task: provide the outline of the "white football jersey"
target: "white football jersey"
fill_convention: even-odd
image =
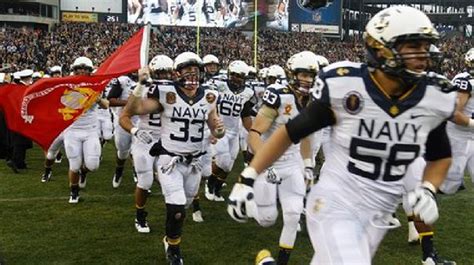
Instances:
[[[463,113],[469,117],[473,118],[474,112],[474,90],[473,92],[474,84],[474,78],[469,73],[465,72],[457,75],[453,78],[452,82],[460,91],[464,92],[469,93],[470,96],[463,109]],[[453,137],[461,137],[467,139],[473,139],[474,137],[472,131],[469,127],[458,125],[452,122],[447,125],[449,135]]]
[[[219,96],[217,104],[218,112],[225,126],[226,130],[226,134],[230,137],[234,137],[239,135],[240,124],[241,114],[244,109],[245,104],[251,101],[254,97],[254,92],[250,87],[246,86],[243,90],[236,94],[228,87],[227,82],[215,81],[215,88],[218,92]]]
[[[349,201],[358,202],[371,209],[393,211],[397,208],[402,195],[404,191],[402,179],[406,172],[408,165],[425,152],[425,146],[429,133],[451,117],[455,109],[456,93],[443,93],[438,86],[432,85],[428,79],[421,80],[417,85],[397,100],[389,98],[377,85],[372,77],[367,65],[348,62],[339,62],[326,67],[320,72],[313,91],[313,97],[318,101],[329,104],[335,115],[336,122],[332,127],[328,152],[321,173],[320,184],[326,188],[338,190]]]
[[[161,121],[160,120],[160,113],[151,113],[149,114],[144,114],[138,116],[137,128],[151,131],[155,139],[158,139],[160,134]],[[158,80],[147,86],[142,92],[142,98],[146,98],[153,95],[155,89],[160,85],[173,84],[169,81],[165,80]]]
[[[267,106],[277,110],[278,114],[276,118],[273,122],[271,126],[266,132],[262,134],[262,139],[267,140],[280,126],[284,125],[291,119],[298,115],[300,107],[299,106],[295,94],[288,88],[281,85],[275,84],[270,86],[266,89],[262,98],[263,104]],[[290,156],[300,156],[300,144],[292,144],[285,152],[282,156],[285,160]]]
[[[248,87],[249,86],[253,89],[255,96],[255,100],[256,102],[253,108],[253,111],[255,115],[256,115],[262,104],[262,98],[264,94],[266,88],[265,87],[264,82],[262,82],[258,80],[252,80],[247,83]]]
[[[149,96],[158,100],[163,108],[161,115],[161,139],[162,145],[167,151],[178,154],[196,154],[202,152],[203,146],[204,131],[210,112],[215,109],[218,95],[216,91],[206,90],[201,86],[197,91],[195,97],[191,98],[187,97],[182,90],[170,83],[168,84],[159,84]]]
[[[130,77],[126,76],[121,76],[117,78],[112,80],[110,85],[112,86],[111,90],[114,89],[114,86],[120,86],[121,90],[121,94],[118,98],[122,100],[127,100],[133,91],[133,89],[136,85],[136,82],[131,79]],[[119,117],[123,107],[111,107],[112,110],[116,117]]]

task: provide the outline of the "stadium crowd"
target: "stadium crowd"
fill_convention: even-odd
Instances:
[[[367,27],[365,42],[356,37],[345,41],[327,39],[317,34],[263,30],[258,33],[258,68],[270,66],[264,74],[249,66],[253,60],[253,40],[245,33],[234,29],[202,28],[198,40],[196,28],[159,26],[152,31],[149,67],[134,74],[124,75],[110,81],[103,96],[96,95],[94,105],[58,136],[45,154],[44,171],[40,181],[46,183],[52,178],[53,162],[61,158],[59,151],[63,145],[69,164],[69,204],[79,204],[79,191],[86,187],[87,173],[97,170],[102,159],[101,147],[113,137],[117,152],[112,187],[117,189],[122,181],[125,164],[132,154],[136,187],[134,195],[136,210],[135,227],[138,233],[150,233],[145,206],[153,181],[159,178],[166,209],[165,234],[163,241],[167,258],[171,265],[183,264],[180,245],[187,206],[192,206],[194,222],[203,222],[198,195],[201,179],[205,179],[204,195],[208,201],[225,202],[221,192],[241,150],[248,166],[243,170],[228,197],[227,213],[236,221],[242,223],[253,217],[262,228],[276,224],[280,202],[283,219],[277,263],[266,250],[259,251],[256,264],[288,264],[301,224],[300,217],[305,214],[312,246],[320,251],[313,257],[312,264],[327,264],[329,260],[344,261],[353,256],[356,264],[370,264],[374,254],[386,232],[402,224],[393,214],[403,197],[409,232],[408,243],[420,242],[423,265],[439,264],[452,265],[457,263],[439,257],[433,243],[433,224],[439,217],[435,194],[438,190],[447,194],[454,194],[463,187],[463,171],[450,171],[452,178],[443,183],[453,158],[463,158],[452,150],[447,132],[451,129],[451,142],[458,141],[459,149],[472,140],[469,132],[474,126],[472,108],[470,79],[474,69],[474,41],[457,36],[442,39],[438,46],[445,56],[441,71],[449,78],[463,70],[465,53],[467,72],[457,76],[451,87],[446,79],[435,74],[437,58],[430,46],[439,36],[426,15],[413,7],[395,7],[373,17]],[[96,67],[140,27],[132,24],[108,23],[103,24],[61,23],[49,32],[38,30],[3,28],[0,34],[0,72],[24,71],[17,73],[19,82],[28,87],[35,77],[33,71],[82,76],[86,81]],[[320,182],[314,170],[314,158],[321,146],[327,158]],[[386,19],[402,22],[413,17],[415,22],[402,32],[390,21],[383,24],[388,30],[380,30],[380,23]],[[76,102],[84,109],[83,96],[75,98],[65,93],[61,99],[63,106],[74,108]],[[367,51],[370,55],[370,66],[348,62],[330,65],[329,62],[348,60],[355,62],[365,61]],[[26,163],[20,166],[11,163],[7,164],[15,173],[27,168]],[[457,96],[465,98],[466,109],[456,107]],[[29,143],[21,145],[20,160],[24,160]],[[345,243],[331,240],[341,230]],[[373,165],[373,173],[357,165]],[[318,136],[313,133],[327,127],[331,129]],[[380,32],[395,32],[391,39]],[[449,118],[455,125],[450,128],[446,123]],[[219,70],[220,66],[228,69],[223,75]],[[458,95],[451,93],[455,88],[461,90]],[[358,136],[353,130],[359,124]],[[197,50],[206,57],[191,52]],[[318,189],[311,188],[315,181]]]
[[[72,62],[74,58],[84,55],[94,59],[97,65],[134,32],[138,29],[139,25],[115,23],[60,23],[50,32],[39,30],[8,28],[2,28],[0,34],[0,64],[7,64],[11,66],[8,71],[12,72],[28,68],[38,71],[45,70],[54,65],[63,65],[63,70],[68,71],[68,66],[63,62]],[[342,41],[324,38],[320,35],[312,33],[280,32],[269,29],[259,31],[258,54],[259,69],[274,64],[284,65],[288,54],[292,54],[305,49],[324,56],[331,62],[342,60],[363,61],[365,55],[363,44],[358,38]],[[239,30],[233,29],[209,28],[200,28],[200,54],[207,54],[211,53],[221,58],[222,65],[226,65],[232,60],[243,59],[250,64],[253,60],[253,40]],[[196,28],[188,27],[181,27],[159,26],[153,32],[151,38],[151,54],[167,54],[173,58],[183,51],[196,50]],[[474,39],[467,39],[461,36],[455,36],[442,39],[439,43],[440,50],[444,53],[446,59],[442,69],[448,78],[452,78],[457,70],[463,68],[463,55],[474,43]]]

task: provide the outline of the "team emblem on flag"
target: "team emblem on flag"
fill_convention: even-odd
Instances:
[[[356,91],[351,91],[345,95],[343,101],[343,106],[346,111],[350,114],[354,115],[360,112],[364,106],[364,102],[360,93]]]
[[[65,107],[58,109],[58,112],[62,114],[65,121],[73,119],[75,117],[80,117],[76,115],[81,111],[88,110],[96,101],[99,93],[90,88],[79,87],[71,90],[65,90],[60,100]]]
[[[168,104],[172,104],[176,103],[176,94],[173,92],[167,92],[166,97],[166,103]]]

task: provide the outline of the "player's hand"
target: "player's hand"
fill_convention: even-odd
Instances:
[[[148,67],[144,67],[138,70],[138,80],[141,85],[145,84],[149,81],[150,77],[150,73]]]
[[[215,127],[214,131],[213,136],[217,138],[222,138],[225,134],[225,127],[223,122],[220,118],[216,118],[214,121]]]
[[[228,204],[227,211],[231,218],[238,222],[242,223],[246,222],[250,218],[257,218],[258,215],[256,203],[254,199],[254,194],[253,183],[258,174],[253,168],[248,167],[240,174],[239,182],[234,185],[228,199]]]
[[[304,172],[305,181],[306,187],[306,191],[309,192],[309,191],[314,184],[315,177],[314,176],[314,169],[311,167],[305,167]]]
[[[419,216],[420,219],[425,222],[425,224],[431,225],[438,219],[439,215],[438,209],[435,197],[435,189],[433,185],[426,181],[418,187],[411,191],[407,193],[404,199],[404,205],[405,202],[409,209],[413,209],[413,214]]]
[[[153,138],[151,134],[147,131],[145,130],[141,130],[136,128],[132,128],[131,132],[137,139],[146,144],[149,144],[153,142]],[[137,130],[134,130],[135,129]]]

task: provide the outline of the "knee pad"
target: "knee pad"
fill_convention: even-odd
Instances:
[[[82,158],[80,157],[75,157],[73,158],[68,158],[69,162],[69,170],[74,172],[78,172],[82,165]]]
[[[147,171],[145,172],[137,172],[138,181],[137,183],[137,187],[143,190],[149,190],[151,187],[153,183],[153,172],[151,171]]]
[[[275,205],[271,205],[273,206],[265,206],[263,207],[259,206],[258,209],[258,216],[257,221],[261,227],[269,227],[275,224],[276,221],[278,216],[278,211]]]
[[[172,239],[175,239],[180,237],[182,233],[182,228],[186,213],[185,210],[185,206],[183,205],[166,204],[167,215],[166,222],[166,236]]]
[[[130,154],[130,149],[123,151],[121,150],[117,151],[117,156],[119,159],[124,160],[128,159],[128,158]]]
[[[59,150],[55,152],[53,151],[48,151],[46,155],[46,159],[49,160],[54,160],[56,158],[56,154],[57,155]]]
[[[84,160],[85,167],[90,171],[96,171],[98,169],[100,162],[100,157],[89,156],[89,157]]]

